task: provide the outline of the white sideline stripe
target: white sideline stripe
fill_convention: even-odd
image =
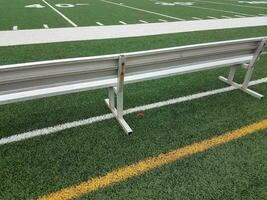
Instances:
[[[168,18],[179,20],[182,20],[179,18],[175,17],[159,13],[147,10],[141,9],[136,7],[128,6],[127,5],[114,2],[106,0],[100,0],[103,2],[116,5],[123,7],[124,7],[135,10],[148,13],[156,15],[161,16]]]
[[[139,22],[147,24],[148,22],[143,20],[139,20]]]
[[[192,19],[199,20],[204,20],[202,18],[196,17],[192,17]]]
[[[158,22],[159,23],[118,25],[102,26],[76,27],[61,28],[24,30],[12,31],[13,30],[5,31],[0,31],[0,46],[12,46],[21,45],[38,44],[62,42],[71,42],[78,41],[107,39],[124,38],[134,37],[153,36],[157,35],[179,33],[199,31],[205,31],[226,29],[265,26],[267,25],[267,17],[259,17],[240,18],[205,20],[177,21],[164,23]]]
[[[102,26],[105,25],[99,22],[96,22],[96,24],[100,25],[98,26]]]
[[[47,29],[50,27],[46,24],[43,24],[43,26],[46,30]]]
[[[42,0],[43,2],[58,14],[63,18],[69,23],[73,26],[76,27],[78,27],[78,25],[77,25],[71,20],[67,17],[54,7],[47,2],[48,1]]]
[[[119,21],[120,24],[126,25],[127,23],[123,21]]]
[[[17,31],[18,30],[18,26],[13,26],[13,31]]]
[[[169,22],[167,20],[159,19],[157,20],[163,22]]]
[[[55,133],[72,128],[74,128],[99,122],[114,118],[114,116],[110,113],[111,114],[106,114],[77,121],[65,123],[51,127],[40,129],[35,130],[19,134],[6,137],[0,139],[0,145],[2,145],[25,140],[39,136],[47,135]],[[195,94],[176,98],[168,100],[150,104],[136,107],[128,109],[124,111],[124,115],[131,114],[137,112],[148,110],[179,103],[184,102],[190,101],[201,98],[209,96],[227,92],[235,90],[237,90],[238,89],[232,86],[228,86],[230,87],[226,87],[218,89],[208,91]],[[253,81],[250,82],[249,86],[252,86],[267,82],[267,77],[265,78],[264,78]]]

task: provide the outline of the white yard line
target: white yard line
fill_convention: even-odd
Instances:
[[[126,25],[127,23],[123,21],[119,21],[120,24]]]
[[[181,18],[177,18],[177,20],[182,21],[186,21],[186,20]]]
[[[259,17],[240,18],[205,20],[177,21],[164,23],[158,22],[159,23],[139,24],[117,25],[101,26],[77,27],[41,29],[25,30],[11,31],[13,30],[5,31],[0,31],[0,46],[12,46],[21,45],[38,44],[62,42],[67,42],[82,41],[106,39],[126,38],[133,37],[139,37],[150,36],[179,33],[199,31],[204,31],[228,29],[254,27],[263,26],[267,26],[267,17]]]
[[[148,22],[143,20],[139,20],[139,22],[147,24]]]
[[[58,14],[69,23],[74,27],[78,27],[78,25],[76,24],[62,13],[46,1],[44,0],[42,0],[43,2]]]
[[[175,17],[159,13],[147,10],[141,9],[136,7],[128,6],[127,5],[114,2],[106,0],[100,0],[103,2],[111,4],[116,5],[127,8],[143,12],[152,14],[165,17],[168,18],[179,20],[183,20],[182,19]]]
[[[97,25],[101,26],[105,25],[103,23],[97,22],[96,23]]]
[[[46,24],[43,24],[43,26],[46,30],[47,29],[50,27]]]
[[[18,30],[18,26],[13,26],[13,31],[17,31]]]
[[[114,118],[115,117],[111,114],[105,114],[103,115],[89,118],[81,120],[62,124],[51,127],[40,129],[35,130],[19,134],[6,137],[0,139],[0,145],[2,145],[21,141],[40,136],[47,135],[59,132],[65,130],[78,127],[87,125],[103,121]],[[136,107],[128,109],[124,111],[124,115],[130,114],[142,111],[149,110],[180,103],[190,101],[201,98],[214,95],[231,91],[236,90],[237,90],[235,87],[231,86],[227,87],[208,91],[195,94],[176,98],[168,100],[150,104]],[[264,78],[250,82],[250,86],[256,85],[267,82],[267,78]]]
[[[252,6],[241,4],[227,3],[223,2],[222,4],[222,2],[218,2],[203,0],[196,0],[194,1],[204,2],[212,4],[225,5],[231,5],[241,7],[251,8],[262,9],[266,9],[267,11],[267,8],[264,7]]]

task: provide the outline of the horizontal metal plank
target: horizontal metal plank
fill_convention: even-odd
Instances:
[[[52,86],[48,86],[45,88],[30,88],[29,90],[21,91],[14,91],[10,93],[0,94],[0,105],[15,102],[33,99],[64,94],[84,91],[103,88],[111,87],[116,86],[117,78],[111,77],[103,80],[91,81],[80,83],[76,83],[65,85]],[[133,74],[125,77],[125,84],[127,84],[160,78],[176,75],[195,72],[205,70],[226,66],[231,64],[231,65],[243,63],[247,62],[252,59],[251,55],[246,57],[229,59],[230,60],[216,61],[212,62],[180,67],[181,68],[170,68],[163,70],[152,71],[142,74]]]
[[[212,69],[221,67],[238,65],[240,64],[249,62],[252,58],[252,56],[243,56],[245,57],[240,57],[222,60],[214,60],[213,62],[205,63],[197,63],[193,65],[187,65],[178,67],[180,68],[174,67],[172,67],[160,70],[151,71],[147,71],[147,72],[142,74],[142,73],[133,74],[125,77],[125,83],[127,84],[149,80],[167,77],[175,75],[179,75],[189,73]]]

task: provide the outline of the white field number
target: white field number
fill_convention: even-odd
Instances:
[[[31,5],[26,5],[25,8],[43,8],[46,7],[40,4],[33,4]]]
[[[168,6],[173,6],[177,5],[186,6],[190,6],[194,5],[194,2],[168,2],[156,1],[152,0],[156,3],[155,4],[159,5]]]
[[[242,3],[253,4],[267,4],[267,1],[238,1],[238,3]]]
[[[79,3],[75,4],[67,4],[63,3],[65,4],[55,4],[55,7],[64,8],[72,8],[78,6],[84,6],[89,4],[83,4]],[[41,8],[45,8],[46,6],[39,4],[32,4],[30,5],[26,5],[25,8],[35,8],[39,9]]]

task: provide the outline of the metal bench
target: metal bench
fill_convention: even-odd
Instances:
[[[0,66],[0,105],[39,98],[77,92],[104,88],[108,88],[108,97],[105,101],[108,106],[126,133],[131,134],[132,130],[123,118],[123,85],[127,84],[176,75],[212,69],[222,67],[230,67],[230,72],[228,78],[218,77],[223,81],[259,99],[264,96],[248,88],[248,84],[251,78],[256,62],[261,54],[267,53],[267,37],[255,38],[227,41],[201,44],[138,52],[111,55],[77,58],[56,60],[6,65]],[[243,84],[234,83],[234,77],[237,67],[243,67],[247,70]]]

